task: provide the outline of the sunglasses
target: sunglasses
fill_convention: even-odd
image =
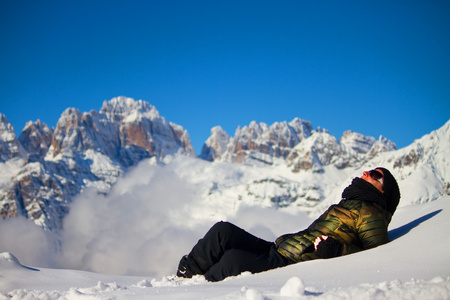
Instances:
[[[369,173],[370,177],[375,180],[379,181],[382,185],[384,184],[383,179],[383,174],[376,170],[370,170]]]

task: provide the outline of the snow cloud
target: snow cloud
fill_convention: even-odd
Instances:
[[[70,268],[89,270],[101,273],[132,275],[151,275],[170,274],[174,272],[180,257],[188,251],[198,235],[183,222],[183,211],[197,199],[194,192],[174,171],[173,167],[164,167],[141,163],[138,167],[118,182],[107,196],[99,195],[93,190],[85,192],[76,199],[71,207],[70,214],[65,218],[62,240],[62,264],[66,264]]]
[[[9,252],[20,258],[22,263],[27,264],[31,264],[38,267],[57,267],[53,255],[49,255],[49,253],[54,255],[55,241],[50,233],[46,232],[40,227],[36,226],[35,223],[20,216],[19,217],[11,218],[4,220],[0,217],[0,252]]]

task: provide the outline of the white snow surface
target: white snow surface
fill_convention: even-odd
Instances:
[[[190,279],[179,279],[171,275],[161,277],[110,275],[76,270],[43,268],[22,265],[19,258],[8,252],[0,253],[0,299],[198,299],[382,299],[450,299],[450,240],[447,235],[447,230],[450,226],[450,195],[428,203],[404,206],[398,209],[390,226],[390,243],[373,249],[338,258],[305,262],[257,274],[244,273],[217,283],[207,282],[201,275]],[[130,250],[128,254],[130,258],[138,263],[146,264],[137,254]]]

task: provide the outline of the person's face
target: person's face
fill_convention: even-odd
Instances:
[[[370,174],[370,171],[364,171],[363,174],[362,179],[370,183],[377,188],[380,192],[384,193],[382,183],[378,180],[374,179]],[[383,179],[384,179],[384,175],[383,171],[379,169],[374,169],[383,175]]]

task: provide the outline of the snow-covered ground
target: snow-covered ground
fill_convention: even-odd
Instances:
[[[166,276],[160,277],[104,275],[99,273],[65,269],[55,269],[20,265],[19,258],[7,252],[0,254],[0,299],[198,299],[381,299],[450,299],[450,241],[447,230],[450,226],[450,197],[446,196],[431,202],[400,207],[395,214],[390,227],[391,243],[370,250],[338,258],[306,262],[258,274],[244,274],[216,283],[206,282],[201,276],[182,280]],[[131,251],[127,254],[134,260],[143,263],[137,255]]]

